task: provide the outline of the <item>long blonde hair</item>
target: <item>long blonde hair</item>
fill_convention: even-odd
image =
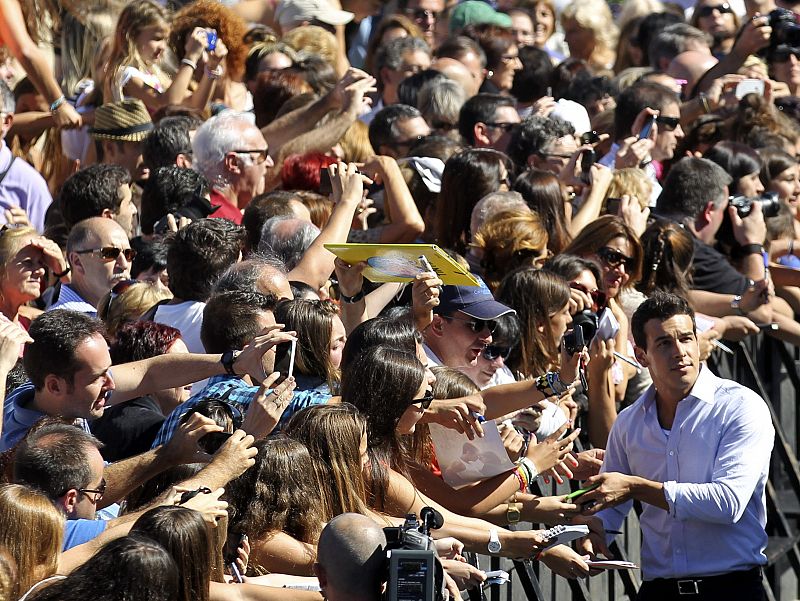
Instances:
[[[16,592],[12,598],[17,599],[35,583],[56,573],[63,540],[65,517],[46,496],[39,492],[19,484],[2,484],[0,488],[0,547],[4,547],[16,562],[17,568]]]
[[[112,86],[119,86],[120,76],[124,67],[131,66],[141,70],[152,69],[160,80],[168,79],[157,65],[147,65],[140,55],[136,46],[136,39],[143,30],[149,27],[162,24],[168,29],[169,17],[167,11],[161,6],[152,0],[133,0],[121,12],[117,21],[111,52],[105,69],[104,100],[108,102],[115,100],[121,100],[123,96],[121,87],[113,91]]]

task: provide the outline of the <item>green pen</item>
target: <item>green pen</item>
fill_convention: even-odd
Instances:
[[[580,489],[573,492],[569,494],[564,497],[568,500],[573,500],[594,489],[600,486],[599,481],[585,488]]]

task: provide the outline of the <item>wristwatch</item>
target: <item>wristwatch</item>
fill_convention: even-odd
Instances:
[[[227,374],[235,376],[239,375],[234,370],[234,365],[238,357],[242,352],[238,350],[229,350],[222,354],[220,362],[224,368]]]
[[[509,524],[514,524],[519,522],[521,518],[522,503],[516,502],[509,502],[507,505],[506,517]]]
[[[363,289],[351,297],[344,294],[340,291],[339,293],[339,297],[341,301],[348,304],[352,304],[356,303],[360,301],[364,298],[365,294]]]
[[[493,554],[496,554],[500,552],[502,548],[498,535],[498,530],[493,527],[490,531],[490,539],[487,547],[489,552]]]
[[[743,312],[740,306],[742,298],[742,295],[734,295],[733,299],[731,300],[730,305],[731,309],[739,315],[743,315]]]

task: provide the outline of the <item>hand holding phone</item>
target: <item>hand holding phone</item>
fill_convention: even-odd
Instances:
[[[595,489],[600,486],[600,482],[591,485],[587,487],[579,489],[565,496],[565,499],[571,501],[576,499],[590,491]]]
[[[639,140],[645,139],[649,138],[651,131],[657,120],[657,115],[651,115],[647,120],[644,125],[640,131],[638,136]]]

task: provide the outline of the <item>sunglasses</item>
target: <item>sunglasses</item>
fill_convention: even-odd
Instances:
[[[256,160],[256,164],[261,164],[265,163],[268,157],[268,148],[263,149],[237,150],[229,151],[235,154],[244,154],[249,155],[258,154],[258,158]]]
[[[442,18],[443,14],[442,12],[436,12],[425,9],[420,8],[416,9],[407,8],[405,11],[406,15],[416,20],[425,21],[429,19],[436,21],[441,18]]]
[[[493,320],[485,320],[474,318],[470,319],[466,319],[454,316],[447,316],[444,318],[451,320],[459,321],[465,324],[472,332],[476,334],[488,329],[490,333],[493,333],[497,326],[497,322]]]
[[[680,118],[674,117],[658,116],[655,121],[662,126],[663,131],[673,131],[677,128],[680,123]]]
[[[509,132],[513,130],[520,123],[486,122],[484,124],[489,127],[501,129],[505,132]]]
[[[133,249],[122,249],[115,247],[105,247],[101,248],[74,251],[78,254],[91,254],[97,256],[106,261],[116,260],[122,252],[127,262],[131,262],[137,255],[137,251]]]
[[[602,247],[597,252],[597,254],[605,264],[611,267],[617,267],[624,264],[626,271],[632,271],[635,266],[635,258],[629,257],[618,251],[608,247]]]
[[[602,291],[597,289],[591,291],[585,286],[576,282],[571,282],[568,286],[572,289],[578,290],[590,296],[593,302],[592,310],[597,313],[606,306],[607,300],[606,294]]]
[[[434,396],[432,390],[428,389],[425,393],[423,397],[414,399],[410,403],[411,405],[420,404],[423,409],[428,409],[434,400]]]
[[[705,5],[697,9],[696,13],[699,18],[711,16],[714,10],[716,10],[721,14],[728,14],[733,13],[732,7],[727,3],[716,5]]]
[[[498,345],[486,345],[482,352],[482,357],[489,361],[493,361],[501,357],[504,361],[508,359],[511,351],[511,347],[506,347]]]

